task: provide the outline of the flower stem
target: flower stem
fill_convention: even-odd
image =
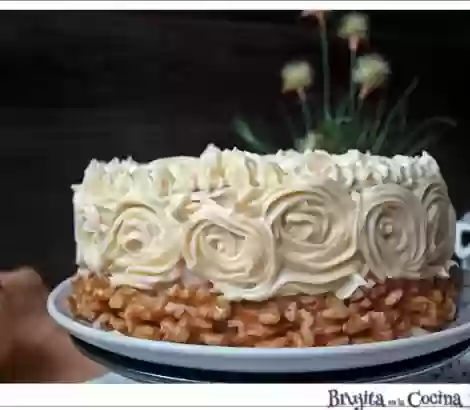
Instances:
[[[329,57],[328,42],[326,24],[323,20],[320,25],[321,50],[322,54],[323,84],[324,113],[325,119],[329,120],[331,118],[330,109],[330,74]]]
[[[363,149],[363,146],[365,146],[367,141],[369,137],[369,131],[366,127],[362,127],[363,129],[362,133],[359,136],[356,142],[356,149],[361,150]],[[363,99],[359,99],[356,111],[352,114],[354,118],[355,118],[359,121],[361,121],[361,117],[362,113],[364,100]]]
[[[351,115],[354,115],[355,111],[355,85],[353,77],[354,70],[356,63],[356,59],[357,55],[356,50],[354,47],[350,47],[350,99],[350,103]]]
[[[306,138],[309,132],[312,131],[312,119],[311,117],[307,99],[305,92],[301,89],[300,88],[297,92],[301,106],[303,120],[304,122],[306,132],[305,137]]]

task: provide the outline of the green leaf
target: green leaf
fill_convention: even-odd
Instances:
[[[286,127],[289,133],[291,139],[294,145],[299,138],[298,136],[302,134],[297,131],[295,123],[292,117],[289,113],[285,106],[281,103],[279,106],[282,117],[283,117],[286,124]]]
[[[343,117],[346,117],[351,118],[350,107],[350,102],[348,98],[343,98],[334,112],[334,117],[335,119]]]
[[[451,127],[456,127],[456,122],[450,118],[444,117],[434,117],[428,119],[424,121],[415,128],[410,134],[407,139],[412,143],[411,147],[407,149],[406,154],[411,155],[416,154],[426,148],[428,148],[437,142],[442,136],[442,134],[436,133],[431,133],[424,137],[423,139],[419,138],[420,134],[432,125],[445,125]],[[418,140],[413,144],[412,140]]]
[[[348,148],[351,137],[354,133],[352,130],[352,121],[349,120],[345,121],[337,121],[334,119],[330,119],[322,122],[319,126],[316,132],[323,136],[323,138],[319,147],[333,153],[339,153]]]
[[[398,113],[398,121],[399,125],[398,125],[402,134],[405,135],[407,127],[408,120],[407,111],[407,102],[405,101],[402,105]]]
[[[391,123],[395,120],[397,112],[401,110],[407,99],[417,86],[418,80],[416,77],[403,93],[396,103],[392,108],[386,118],[383,125],[382,130],[372,147],[371,150],[372,153],[377,154],[381,152],[386,141],[389,136],[389,127]]]
[[[378,108],[376,112],[376,116],[374,121],[370,130],[370,136],[374,139],[376,139],[378,135],[378,132],[383,122],[383,118],[385,113],[386,104],[385,100],[381,99],[379,103]]]
[[[266,154],[272,152],[272,148],[269,143],[262,141],[255,136],[251,130],[248,124],[243,120],[237,117],[233,122],[233,126],[235,131],[250,147],[252,149],[258,152]]]

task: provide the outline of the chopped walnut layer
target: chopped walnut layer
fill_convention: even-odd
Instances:
[[[144,339],[223,346],[258,347],[297,347],[332,346],[398,339],[411,336],[411,329],[418,327],[431,331],[438,331],[454,319],[456,314],[455,288],[451,280],[440,279],[415,281],[399,280],[388,280],[371,288],[356,291],[348,301],[342,301],[331,295],[313,296],[280,297],[262,302],[229,302],[219,295],[212,293],[210,288],[201,286],[185,287],[179,283],[167,288],[144,291],[124,286],[113,289],[106,278],[91,275],[74,277],[72,292],[69,298],[69,307],[75,318],[91,322],[97,327]]]

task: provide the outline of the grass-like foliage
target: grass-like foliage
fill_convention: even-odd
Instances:
[[[383,100],[379,103],[374,103],[369,97],[386,83],[391,73],[388,63],[378,54],[361,54],[361,44],[369,39],[368,16],[358,13],[349,13],[341,19],[338,35],[347,42],[349,53],[349,90],[338,100],[332,101],[331,88],[328,34],[331,30],[327,30],[328,13],[323,11],[307,11],[302,14],[307,18],[313,18],[318,22],[321,42],[322,103],[319,109],[313,110],[310,95],[315,84],[315,70],[305,61],[288,62],[281,71],[282,91],[288,98],[291,94],[298,100],[302,123],[300,130],[292,118],[288,118],[286,124],[292,139],[293,148],[299,151],[322,149],[332,153],[342,153],[350,149],[354,149],[379,155],[393,155],[398,154],[413,155],[429,147],[439,139],[444,126],[456,126],[452,119],[444,117],[434,117],[417,124],[409,124],[407,112],[407,101],[419,82],[415,79],[394,104]],[[272,153],[279,149],[270,141],[269,132],[255,132],[245,120],[238,118],[234,121],[234,129],[251,150],[260,153]]]

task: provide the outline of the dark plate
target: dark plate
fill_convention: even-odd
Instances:
[[[94,361],[99,363],[116,373],[131,379],[147,383],[186,383],[190,382],[197,383],[362,383],[398,381],[408,377],[420,375],[443,366],[464,355],[470,348],[470,340],[465,341],[437,352],[390,364],[353,369],[348,371],[341,370],[337,371],[275,374],[269,373],[249,373],[202,370],[151,363],[130,358],[101,349],[76,338],[72,336],[72,341],[82,353]]]

